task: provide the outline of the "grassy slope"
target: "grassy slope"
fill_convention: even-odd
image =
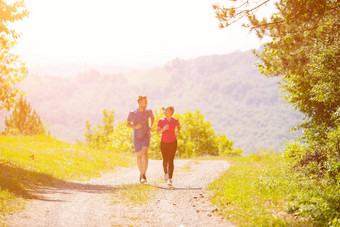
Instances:
[[[22,206],[25,199],[35,198],[31,192],[35,187],[44,186],[52,186],[70,180],[83,180],[93,177],[99,177],[101,172],[112,170],[119,166],[128,166],[135,161],[133,157],[106,151],[94,150],[66,143],[47,136],[26,137],[0,136],[0,215],[17,210]],[[288,213],[288,200],[287,195],[292,195],[299,190],[294,183],[294,175],[281,156],[270,153],[261,153],[246,157],[235,157],[227,159],[233,166],[223,175],[208,187],[215,192],[211,199],[220,209],[222,215],[241,226],[294,226],[309,225],[304,223]],[[127,188],[124,197],[130,194],[131,188]],[[136,187],[132,187],[132,192],[136,192]]]
[[[23,200],[35,197],[30,193],[35,187],[44,186],[50,186],[70,180],[85,180],[91,178],[100,176],[101,172],[112,170],[119,166],[129,166],[134,162],[134,158],[126,155],[105,151],[91,149],[63,142],[47,136],[26,137],[22,136],[0,136],[0,214],[5,214],[21,207]]]
[[[209,189],[214,191],[214,195],[211,197],[211,201],[218,206],[223,216],[240,226],[310,226],[307,222],[297,218],[288,213],[289,197],[297,193],[301,190],[295,182],[295,175],[281,156],[273,153],[261,153],[246,157],[235,157],[227,159],[231,164],[231,168],[226,173],[209,185]]]

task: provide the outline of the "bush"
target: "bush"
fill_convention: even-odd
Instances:
[[[197,110],[193,113],[188,111],[182,115],[180,114],[174,114],[174,117],[178,119],[181,125],[181,133],[177,136],[178,142],[177,157],[186,158],[207,155],[229,155],[231,156],[240,155],[243,151],[239,149],[233,149],[233,141],[227,139],[226,135],[217,136],[211,126],[210,121],[204,121],[204,115]],[[126,126],[126,121],[118,122],[114,128],[114,111],[103,110],[103,125],[99,125],[95,128],[91,126],[90,122],[86,121],[86,126],[85,139],[87,144],[92,147],[108,149],[114,151],[128,153],[134,153],[134,150],[132,138],[132,130]],[[163,117],[163,113],[160,111],[154,111],[155,120],[151,137],[149,150],[148,154],[150,158],[156,159],[160,159],[162,158],[160,150],[160,135],[157,135],[157,124],[159,119]]]
[[[291,198],[292,202],[290,208],[291,212],[295,214],[303,217],[312,219],[317,225],[324,226],[340,226],[340,148],[340,128],[339,126],[333,130],[329,130],[326,133],[326,139],[308,144],[302,144],[295,142],[287,145],[285,151],[285,156],[289,162],[293,162],[296,171],[300,173],[299,182],[301,189],[301,193]]]
[[[90,122],[86,120],[86,128],[85,135],[84,133],[86,143],[91,146],[97,148],[105,148],[110,142],[112,138],[112,135],[114,131],[114,125],[113,127],[114,119],[114,110],[110,111],[109,111],[105,109],[103,111],[103,117],[102,122],[103,120],[103,125],[98,125],[98,127],[96,128],[92,127]]]
[[[289,209],[291,213],[305,218],[310,219],[319,226],[339,226],[340,222],[340,184],[334,184],[331,179],[324,179],[320,181],[315,179],[309,179],[306,177],[300,177],[300,187],[301,189],[298,194],[290,197],[291,200]]]

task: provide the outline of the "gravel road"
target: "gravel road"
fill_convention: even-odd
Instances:
[[[37,198],[28,202],[25,209],[20,213],[6,216],[5,224],[9,226],[98,226],[219,226],[234,226],[216,214],[217,209],[209,201],[209,191],[205,191],[205,187],[223,172],[229,168],[229,163],[222,160],[206,160],[202,161],[184,160],[175,160],[175,170],[173,180],[173,189],[169,189],[163,181],[162,164],[160,160],[149,160],[149,165],[147,176],[150,185],[157,188],[147,204],[138,205],[125,203],[121,201],[114,201],[115,195],[123,185],[136,184],[139,179],[138,167],[128,168],[122,168],[114,172],[104,174],[100,177],[84,182],[70,182],[52,187],[46,187],[40,188],[35,191]]]

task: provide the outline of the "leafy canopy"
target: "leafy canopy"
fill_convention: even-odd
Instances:
[[[304,128],[304,144],[298,144],[292,143],[287,145],[286,154],[289,160],[295,162],[311,186],[308,193],[294,199],[294,204],[290,211],[303,216],[311,217],[317,225],[338,226],[339,222],[340,160],[340,64],[340,1],[334,0],[281,0],[275,3],[277,11],[268,19],[259,19],[255,12],[259,7],[263,7],[269,0],[256,1],[257,6],[251,6],[251,1],[245,0],[234,0],[235,6],[227,7],[214,6],[221,27],[226,27],[247,17],[247,21],[244,26],[255,32],[261,38],[265,36],[271,37],[271,41],[265,44],[262,53],[255,53],[263,61],[258,66],[260,71],[267,76],[281,76],[283,81],[281,86],[287,100],[297,109],[305,114],[304,123],[298,127]]]
[[[14,30],[9,28],[8,24],[22,19],[27,16],[28,16],[28,12],[25,8],[24,1],[18,1],[11,4],[7,4],[4,0],[0,0],[0,110],[6,108],[8,111],[15,101],[16,101],[19,91],[14,85],[18,82],[22,80],[27,74],[27,69],[24,63],[20,61],[18,56],[10,52],[11,48],[15,45],[16,40],[19,36]]]
[[[267,76],[282,76],[283,80],[282,87],[287,99],[295,108],[306,114],[305,123],[301,126],[314,133],[325,135],[328,129],[332,129],[336,128],[336,122],[339,117],[340,95],[340,82],[339,71],[340,67],[339,56],[339,34],[340,28],[339,18],[340,12],[340,1],[330,0],[282,0],[275,3],[277,11],[271,15],[270,19],[259,19],[256,15],[256,11],[270,1],[268,0],[259,1],[252,5],[253,1],[243,0],[232,1],[235,6],[228,7],[214,6],[221,27],[226,27],[242,19],[249,19],[243,25],[256,33],[261,38],[267,36],[271,38],[271,41],[265,44],[262,53],[257,53],[258,57],[262,60],[262,64],[258,65],[260,71]]]

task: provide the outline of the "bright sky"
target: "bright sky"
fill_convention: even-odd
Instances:
[[[219,29],[218,23],[211,5],[217,1],[206,0],[82,0],[25,0],[27,8],[30,12],[30,16],[22,21],[15,24],[16,30],[21,33],[21,37],[15,50],[29,66],[68,63],[74,64],[110,65],[132,67],[147,65],[163,64],[177,57],[181,59],[187,59],[205,55],[224,54],[239,50],[245,50],[259,47],[260,42],[257,38],[239,25],[226,29]]]

